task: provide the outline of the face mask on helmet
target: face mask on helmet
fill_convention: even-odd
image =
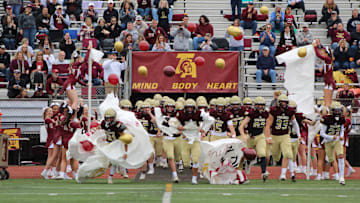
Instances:
[[[194,111],[194,106],[185,106],[185,109],[186,113],[193,113]]]
[[[114,117],[105,117],[105,124],[108,125],[113,123],[115,119]]]
[[[280,107],[284,109],[286,109],[288,106],[288,102],[284,101],[280,101],[279,104]]]
[[[223,113],[225,108],[224,106],[220,105],[218,106],[216,106],[216,111],[219,113]]]
[[[340,116],[342,113],[342,109],[336,108],[334,109],[332,109],[332,114],[336,116]]]
[[[232,104],[231,107],[231,109],[235,110],[239,110],[240,109],[240,105],[238,104]]]
[[[131,111],[129,107],[122,107],[121,109],[125,111]]]
[[[255,108],[259,111],[261,112],[262,111],[265,109],[263,104],[255,104]]]
[[[167,105],[169,106],[166,106],[166,112],[171,113],[175,112],[175,106],[171,105]]]

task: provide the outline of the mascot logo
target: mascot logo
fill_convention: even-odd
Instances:
[[[176,57],[180,59],[176,68],[176,74],[181,74],[180,77],[181,78],[185,78],[189,76],[193,78],[197,78],[197,74],[196,65],[194,61],[192,59],[194,58],[195,54],[196,53],[179,53]]]

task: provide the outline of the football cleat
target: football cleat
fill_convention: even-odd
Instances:
[[[332,179],[335,180],[339,180],[339,176],[336,174],[334,174]]]
[[[340,177],[339,180],[339,184],[344,185],[345,185],[345,181],[344,177]]]
[[[48,175],[45,171],[44,169],[41,174],[42,177],[47,180],[48,179],[49,179]]]
[[[55,179],[58,180],[64,180],[65,179],[64,175],[58,175],[58,177],[57,175]]]
[[[322,177],[321,176],[317,176],[314,180],[318,181],[322,180]]]
[[[310,173],[310,176],[317,176],[317,172],[316,169],[312,169]]]
[[[283,173],[280,177],[281,182],[282,181],[285,181],[286,179],[286,177]]]
[[[108,176],[107,181],[108,184],[113,184],[112,177],[113,176]]]
[[[197,185],[198,184],[196,179],[192,179],[192,183],[193,185]]]
[[[146,176],[146,174],[145,173],[141,173],[140,178],[139,176],[139,180],[145,180]]]
[[[296,182],[296,179],[294,174],[292,177],[291,175],[291,178],[292,182]]]
[[[146,173],[151,175],[154,174],[154,168],[149,168],[148,172]]]
[[[266,172],[262,174],[262,175],[263,182],[267,182],[265,181],[267,180],[269,175],[268,176],[268,172],[267,174]]]
[[[122,173],[121,173],[124,178],[127,179],[128,177],[127,170],[128,169],[124,168],[122,169]]]
[[[330,180],[330,178],[329,174],[325,175],[324,175],[323,179],[326,180]]]
[[[71,176],[70,178],[66,173],[64,176],[65,181],[66,180],[72,180]]]
[[[179,179],[178,176],[173,176],[172,181],[175,183],[179,183]]]
[[[66,173],[70,173],[72,170],[71,166],[69,165],[67,165],[66,172]]]
[[[156,167],[160,167],[161,165],[160,159],[156,159],[155,164]]]
[[[349,169],[347,173],[346,177],[350,177],[352,173],[353,173],[357,172],[353,169]]]
[[[178,171],[179,169],[179,173],[182,173],[184,171],[184,167],[183,164],[179,164]]]
[[[166,159],[165,159],[160,162],[160,166],[163,168],[168,168],[168,164]]]

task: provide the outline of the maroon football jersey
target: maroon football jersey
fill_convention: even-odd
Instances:
[[[139,113],[137,114],[136,115],[137,119],[141,122],[145,130],[150,134],[157,134],[158,130],[157,126],[151,121],[151,116],[147,114],[143,114]]]
[[[215,121],[214,122],[214,126],[213,130],[216,132],[220,133],[227,132],[229,131],[228,126],[228,121],[231,121],[233,117],[233,115],[229,112],[225,112],[219,115],[216,111],[212,111],[210,115],[210,116],[214,117]]]
[[[194,111],[194,113],[189,113],[184,111],[184,110],[179,112],[178,111],[177,117],[180,122],[182,126],[186,125],[187,123],[192,121],[196,122],[199,127],[200,122],[204,120],[202,119],[201,115],[201,111],[197,110]]]
[[[104,119],[101,123],[101,128],[105,130],[106,134],[106,141],[109,142],[115,141],[115,140],[119,138],[121,134],[125,129],[124,125],[119,121],[114,122],[108,126],[105,121]]]
[[[341,127],[341,126],[345,124],[345,118],[346,117],[342,116],[338,119],[340,120],[336,120],[334,115],[326,115],[322,117],[321,123],[327,126],[326,133],[328,135],[335,135],[339,133],[340,133]]]
[[[274,120],[272,125],[271,130],[272,135],[284,135],[289,133],[289,125],[291,121],[292,116],[295,115],[295,110],[292,108],[288,107],[287,109],[283,110],[279,107],[278,106],[274,106],[270,108],[270,113],[274,118]]]
[[[265,126],[266,124],[266,120],[269,116],[269,112],[264,110],[261,113],[259,110],[255,109],[255,110],[249,113],[250,120],[248,124],[248,131],[250,136],[256,136],[262,134]]]
[[[235,111],[232,109],[230,111],[233,115],[233,120],[232,118],[234,128],[236,133],[236,136],[240,136],[241,135],[239,129],[240,126],[242,122],[245,118],[246,116],[250,114],[253,110],[252,108],[246,108],[243,106],[241,106],[241,108],[239,110]]]

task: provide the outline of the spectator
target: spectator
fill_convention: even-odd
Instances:
[[[122,29],[125,29],[126,26],[129,22],[132,23],[135,21],[135,13],[133,9],[131,9],[130,4],[127,2],[124,3],[124,8],[119,11],[120,14],[121,26]]]
[[[125,36],[123,41],[124,47],[121,53],[120,52],[121,56],[127,56],[127,54],[129,50],[133,50],[133,43],[134,43],[132,34],[131,33],[127,33],[126,36]]]
[[[148,25],[143,21],[141,16],[138,15],[136,18],[136,20],[133,25],[138,32],[139,34],[144,35],[144,33],[146,30],[147,28],[148,30]]]
[[[46,33],[44,34],[49,35],[50,26],[50,22],[51,16],[48,12],[48,8],[46,7],[45,6],[42,10],[42,13],[38,16],[36,20],[37,30],[40,33]]]
[[[243,27],[245,29],[252,29],[252,34],[254,35],[256,34],[257,26],[257,20],[256,22],[257,16],[257,11],[254,7],[253,2],[249,2],[246,8],[244,8],[242,12],[242,16],[241,27]]]
[[[167,1],[165,0],[161,0],[158,8],[157,13],[159,17],[159,26],[163,28],[166,33],[169,33],[170,29],[169,20],[169,6]]]
[[[29,46],[29,40],[27,38],[23,38],[21,41],[21,46],[18,46],[16,52],[22,51],[21,50],[23,46],[27,46],[29,51],[33,56],[34,53],[32,47]]]
[[[99,47],[103,48],[103,44],[104,40],[109,38],[110,34],[110,31],[108,31],[106,25],[105,26],[105,21],[101,16],[98,20],[97,25],[94,32],[95,37],[97,40],[98,47]]]
[[[292,49],[297,45],[295,34],[293,30],[291,30],[289,25],[288,24],[284,26],[286,27],[285,28],[283,32],[282,32],[280,36],[280,41],[277,50],[277,54],[280,54]]]
[[[13,13],[15,16],[19,16],[20,15],[21,7],[23,3],[23,0],[7,0],[7,5],[11,6],[12,8]]]
[[[153,47],[152,50],[153,51],[170,51],[171,49],[168,43],[166,43],[166,39],[164,35],[160,34],[161,35],[158,35],[156,42]]]
[[[355,65],[357,69],[358,68],[360,67],[360,42],[358,42],[357,48],[354,53],[354,62],[357,64]]]
[[[239,17],[243,16],[241,14],[242,3],[242,0],[231,0],[232,15],[231,20],[232,21],[234,21],[236,17],[236,7],[237,9],[237,18],[240,19],[242,19]],[[252,3],[251,1],[248,3]]]
[[[116,18],[116,22],[117,22],[119,18],[119,14],[117,10],[114,9],[114,4],[113,0],[108,0],[108,8],[104,11],[103,16],[103,17],[108,25],[110,25],[110,24],[112,17],[115,17]]]
[[[32,13],[35,17],[36,19],[42,12],[43,5],[38,1],[40,0],[33,0],[32,7]]]
[[[208,22],[210,22],[208,18],[204,15],[201,15],[199,19],[199,24],[196,28],[195,33],[197,35],[193,40],[193,46],[194,50],[196,50],[198,49],[198,45],[204,41],[204,37],[206,33],[210,33],[212,38],[213,34],[213,26]]]
[[[349,53],[350,53],[348,48],[347,48],[345,39],[343,39],[339,41],[339,46],[335,48],[334,53],[335,60],[334,63],[334,71],[336,71],[340,69],[344,69],[353,68],[355,67],[355,62],[351,62],[351,65],[349,62],[350,57]]]
[[[274,91],[273,94],[273,99],[270,104],[270,107],[275,106],[277,105],[277,101],[279,96],[281,95],[282,91],[280,90],[276,91]]]
[[[160,27],[158,27],[158,23],[157,20],[153,19],[150,27],[146,30],[144,34],[145,38],[149,43],[150,45],[150,49],[152,49],[152,47],[155,43],[158,35],[162,34],[163,35],[167,38],[166,32]]]
[[[15,70],[19,70],[21,74],[21,78],[24,79],[24,80],[27,85],[30,82],[29,78],[30,68],[28,63],[24,58],[24,56],[22,52],[17,52],[15,55],[14,59],[11,61],[10,66],[10,79],[11,81],[11,77],[15,74],[14,73]]]
[[[151,0],[137,0],[138,6],[137,11],[140,16],[147,21],[150,20],[151,4]]]
[[[296,23],[295,20],[294,16],[291,13],[291,8],[289,7],[287,7],[285,11],[285,26],[288,25],[289,25],[292,30],[295,28],[297,29],[298,28]]]
[[[69,61],[65,59],[66,55],[67,54],[63,51],[60,51],[58,55],[57,60],[56,58],[54,64],[58,65],[61,64],[69,64]],[[51,71],[54,72],[54,70]]]
[[[237,40],[231,35],[226,31],[225,33],[225,37],[228,38],[230,38],[230,44],[229,42],[230,50],[231,51],[243,51],[244,49],[244,39],[238,40]],[[235,19],[233,25],[234,26],[239,28],[240,29],[243,34],[244,32],[244,31],[242,27],[240,27],[240,21],[239,19]]]
[[[30,98],[49,98],[49,96],[48,95],[44,93],[43,88],[38,88],[38,89],[34,91],[33,96]]]
[[[336,97],[340,100],[340,102],[343,106],[348,108],[351,107],[355,98],[355,96],[353,90],[352,92],[348,83],[344,83],[343,88],[340,92],[339,90]]]
[[[51,16],[55,13],[56,9],[57,5],[58,6],[62,4],[59,4],[57,0],[51,0],[47,5],[48,11]]]
[[[19,70],[15,70],[14,73],[14,77],[11,78],[8,85],[8,91],[7,96],[10,98],[14,98],[20,94],[20,90],[26,88],[26,82],[21,76],[21,71]]]
[[[32,55],[28,48],[28,46],[24,45],[23,45],[21,49],[22,54],[23,52],[24,60],[25,60],[27,61],[30,67],[31,67],[32,63],[32,61],[33,53]],[[24,74],[23,71],[22,74]]]
[[[49,46],[47,45],[45,45],[44,48],[44,53],[43,57],[46,62],[48,69],[48,73],[51,74],[52,72],[52,66],[55,62],[55,58],[53,54],[51,54],[51,50]]]
[[[66,6],[66,10],[65,12],[69,15],[71,20],[75,21],[80,20],[80,16],[82,12],[82,0],[65,0],[64,2],[64,6]]]
[[[52,54],[54,50],[54,48],[48,36],[45,36],[43,40],[40,40],[39,47],[40,51],[44,52],[45,47],[44,49],[45,45],[46,46],[50,47],[50,50]]]
[[[329,34],[331,38],[332,42],[331,48],[334,50],[338,45],[338,43],[341,39],[345,39],[348,42],[350,42],[351,38],[349,33],[346,30],[345,31],[342,23],[338,23],[336,30],[335,28],[329,30]]]
[[[357,24],[360,24],[360,18],[359,13],[357,9],[353,9],[352,12],[352,17],[348,20],[347,25],[347,31],[350,32],[350,33],[355,31],[356,29]]]
[[[15,40],[17,37],[17,27],[12,17],[11,16],[7,16],[6,18],[7,22],[6,23],[3,27],[2,37],[1,35],[2,40],[6,47],[6,49],[13,50],[15,50],[16,41]]]
[[[210,51],[217,50],[218,47],[217,46],[214,42],[213,43],[211,39],[211,35],[210,33],[206,33],[204,39],[204,40],[200,46],[201,50],[204,51]]]
[[[29,98],[29,96],[27,94],[28,92],[26,88],[22,88],[21,87],[20,92],[15,98],[20,98],[24,99],[25,98]]]
[[[274,56],[276,49],[274,45],[276,40],[276,38],[275,34],[270,30],[272,30],[272,26],[269,22],[267,25],[266,23],[266,30],[261,33],[259,37],[260,43],[260,52],[262,53],[263,48],[266,47],[270,49],[270,55]]]
[[[94,30],[95,30],[93,25],[92,23],[92,19],[89,17],[88,16],[85,20],[85,22],[81,27],[79,34],[80,37],[80,41],[83,41],[85,39],[93,39],[94,37]]]
[[[133,35],[132,36],[132,38],[135,42],[138,38],[138,34],[139,35],[138,31],[135,28],[134,30],[133,24],[132,22],[128,22],[127,25],[127,29],[121,32],[120,36],[120,40],[122,41],[124,40],[126,35],[129,34]]]
[[[68,28],[70,24],[70,20],[68,14],[64,13],[61,5],[59,5],[56,7],[56,11],[52,16],[50,20],[50,28],[53,30],[63,30]]]
[[[275,32],[275,30],[279,30],[281,33],[284,29],[284,22],[285,16],[283,12],[281,10],[281,6],[279,5],[277,5],[274,12],[271,13],[270,22],[272,25],[272,32]]]
[[[130,7],[132,10],[136,10],[137,9],[137,5],[136,1],[132,0],[122,0],[121,4],[120,5],[120,9],[123,10],[124,10],[125,6],[125,3],[129,3]]]
[[[105,60],[103,64],[104,72],[105,92],[106,94],[110,94],[112,91],[117,97],[119,94],[119,85],[112,85],[109,81],[108,79],[109,75],[114,74],[116,74],[118,76],[119,80],[119,84],[122,84],[121,75],[122,71],[125,71],[127,67],[125,60],[125,57],[121,57],[120,61],[117,60],[117,52],[114,50],[108,54],[109,59]]]
[[[88,9],[85,11],[84,12],[81,17],[82,20],[87,19],[85,18],[90,17],[92,21],[92,23],[96,23],[98,18],[98,14],[96,10],[94,8],[94,3],[92,2],[90,2],[88,6]]]
[[[184,27],[184,23],[180,23],[178,26],[178,28],[171,31],[171,36],[174,37],[174,49],[177,51],[188,51],[189,49],[189,38],[191,37],[191,33]]]
[[[322,21],[323,22],[327,23],[329,18],[330,18],[332,11],[336,11],[336,12],[339,16],[339,11],[338,7],[334,1],[335,0],[325,0],[325,2],[322,8],[322,16],[319,21],[319,23],[320,25]]]
[[[120,34],[122,30],[120,26],[117,21],[115,16],[114,15],[111,19],[111,23],[110,24],[107,28],[107,29],[110,33],[109,37],[113,39],[114,39],[120,36]]]
[[[298,33],[297,38],[297,42],[298,46],[302,46],[309,45],[312,43],[313,39],[314,39],[312,34],[310,30],[309,31],[309,27],[308,24],[304,23],[302,27],[303,29]]]
[[[1,44],[0,47],[0,76],[6,76],[6,81],[9,81],[10,79],[10,72],[9,68],[10,64],[10,54],[6,52],[6,48],[5,45]]]
[[[4,29],[4,27],[7,23],[7,19],[8,15],[14,22],[16,26],[18,22],[17,20],[17,16],[15,16],[12,12],[12,8],[11,6],[7,6],[6,9],[6,11],[5,16],[4,14],[1,18],[1,23],[3,27]]]
[[[350,33],[351,39],[351,41],[350,42],[352,51],[354,51],[354,49],[356,50],[358,46],[358,42],[360,41],[360,24],[357,24],[356,26],[356,30]]]
[[[71,56],[72,54],[75,50],[76,49],[75,44],[72,40],[69,33],[65,33],[64,35],[64,39],[60,42],[60,50],[64,51],[66,53],[66,57],[64,58],[68,59],[71,59]]]
[[[133,50],[136,51],[141,51],[139,45],[141,41],[146,41],[145,37],[144,36],[140,34],[138,38],[138,39],[134,44]]]
[[[338,15],[337,15],[336,11],[332,11],[331,16],[328,20],[327,24],[327,28],[330,29],[336,29],[337,25],[337,24],[342,23],[342,21]]]
[[[257,83],[261,83],[262,81],[262,79],[269,80],[269,77],[272,83],[276,83],[276,78],[275,65],[276,65],[274,57],[270,54],[269,47],[265,46],[263,49],[263,53],[258,57],[256,66],[258,70],[256,72],[256,79]]]
[[[158,10],[159,6],[160,8],[161,1],[165,1],[168,2],[169,7],[169,11],[168,18],[170,23],[172,20],[172,14],[173,16],[171,7],[173,4],[173,0],[168,0],[170,1],[164,0],[155,0],[153,1],[152,12],[152,18],[158,21],[159,21]]]
[[[31,12],[32,8],[30,4],[28,4],[25,9],[24,13],[20,15],[19,20],[19,33],[21,36],[22,34],[24,38],[28,38],[29,39],[29,43],[32,48],[35,48],[34,44],[36,32],[36,19],[32,14]]]
[[[36,91],[39,87],[42,88],[43,88],[45,82],[47,77],[48,69],[46,62],[43,58],[43,53],[40,51],[36,53],[36,56],[34,62],[32,63],[31,74],[30,76],[32,84],[34,85]]]
[[[92,68],[91,66],[92,74],[92,85],[97,86],[101,85],[102,83],[102,78],[101,80],[103,73],[103,69],[101,65],[95,61],[92,61]],[[82,79],[84,83],[87,83],[89,79],[88,76],[89,65],[88,62],[84,62],[81,66],[81,81]]]
[[[304,0],[287,0],[288,4],[288,7],[292,9],[297,9],[295,8],[302,9],[305,14],[305,9]]]
[[[47,94],[52,96],[53,98],[59,95],[59,90],[63,85],[64,81],[63,80],[59,78],[59,71],[58,69],[54,69],[51,77],[48,78],[46,83],[46,87],[45,87]]]

